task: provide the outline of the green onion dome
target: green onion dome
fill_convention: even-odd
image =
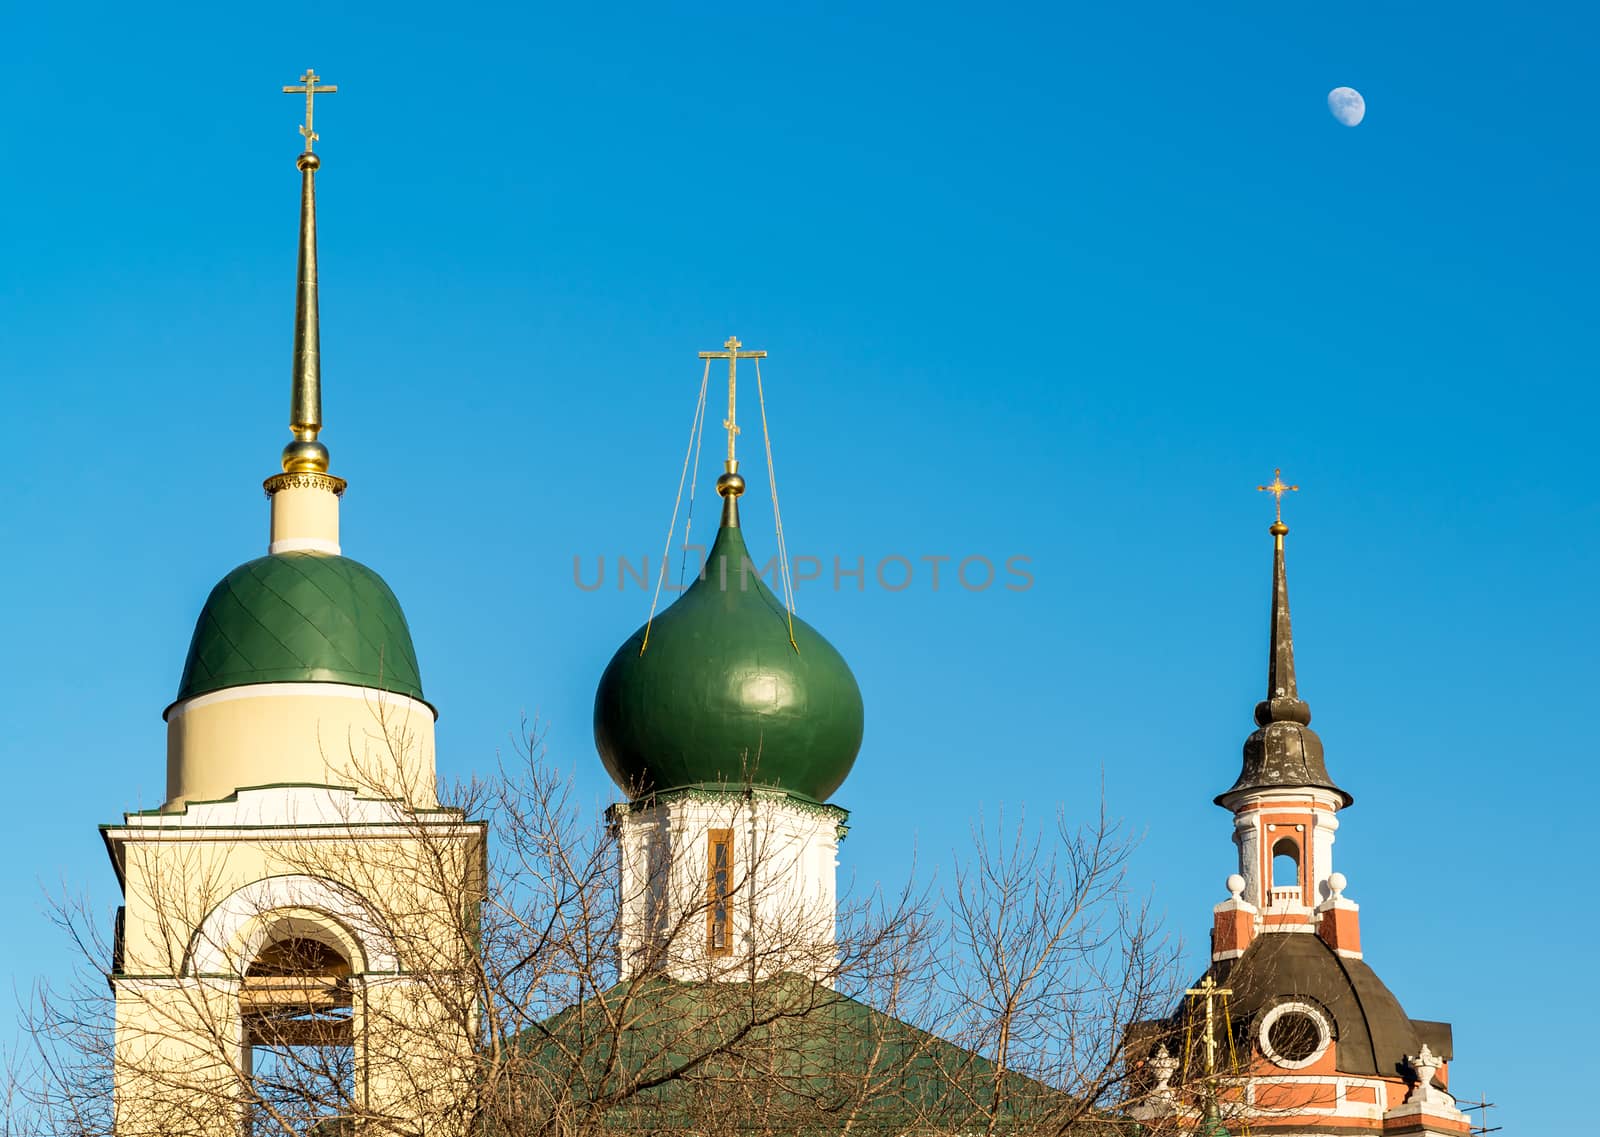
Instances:
[[[724,524],[712,546],[703,573],[676,602],[619,647],[599,682],[594,709],[595,744],[610,776],[630,796],[691,786],[768,785],[822,802],[844,781],[854,762],[863,736],[863,701],[855,678],[839,652],[812,627],[795,617],[791,644],[787,609],[757,575],[738,527]]]
[[[260,557],[236,568],[212,589],[196,624],[176,701],[223,689],[251,684],[297,682],[341,683],[384,690],[423,699],[420,676],[407,621],[392,590],[374,570],[346,557],[310,552],[293,552]]]

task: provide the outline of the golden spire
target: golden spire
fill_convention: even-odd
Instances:
[[[1289,531],[1282,521],[1281,507],[1284,493],[1299,492],[1300,486],[1285,484],[1281,477],[1281,469],[1275,469],[1273,481],[1269,484],[1256,487],[1259,492],[1268,492],[1274,495],[1275,501],[1275,521],[1270,530],[1281,541],[1281,537]]]
[[[741,359],[759,359],[768,356],[765,350],[743,350],[737,336],[730,336],[723,346],[724,350],[698,352],[699,359],[728,359],[728,415],[723,424],[727,432],[728,447],[724,474],[717,480],[717,491],[724,499],[722,524],[726,527],[738,527],[736,498],[745,491],[745,480],[738,473],[738,462],[736,456],[736,437],[740,433],[736,416],[737,362]]]
[[[283,448],[282,467],[285,474],[327,475],[328,451],[318,439],[321,427],[320,348],[314,176],[321,161],[311,150],[318,137],[313,126],[314,96],[338,91],[334,85],[319,85],[320,76],[308,68],[297,86],[283,86],[283,93],[303,93],[306,98],[306,120],[299,130],[305,141],[305,151],[296,159],[302,178],[295,322],[293,351],[290,426],[294,439]]]

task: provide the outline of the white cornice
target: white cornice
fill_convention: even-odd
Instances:
[[[108,828],[108,837],[129,839],[148,836],[173,836],[186,830],[205,829],[207,838],[216,838],[221,830],[239,837],[259,838],[267,831],[290,831],[311,827],[325,829],[386,827],[403,836],[425,826],[436,835],[441,827],[459,826],[464,830],[480,827],[480,822],[467,822],[458,811],[446,809],[414,810],[400,801],[362,797],[346,786],[282,785],[242,788],[225,800],[189,803],[184,811],[167,813],[133,813],[125,815],[123,825]]]

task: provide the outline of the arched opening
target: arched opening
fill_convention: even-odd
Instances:
[[[1293,838],[1285,837],[1278,840],[1272,847],[1272,887],[1275,894],[1281,890],[1291,890],[1298,891],[1300,887],[1300,848]]]
[[[333,935],[303,919],[281,919],[273,925],[245,971],[240,994],[246,1061],[252,1092],[247,1135],[293,1132],[320,1132],[336,1119],[352,1115],[355,1084],[351,963]]]

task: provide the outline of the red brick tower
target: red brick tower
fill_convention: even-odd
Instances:
[[[1452,1042],[1449,1024],[1411,1019],[1366,961],[1361,950],[1357,904],[1345,898],[1346,878],[1332,868],[1337,814],[1354,800],[1330,779],[1308,705],[1297,693],[1280,499],[1290,488],[1277,476],[1267,489],[1280,500],[1275,524],[1268,691],[1255,710],[1256,729],[1244,743],[1242,771],[1233,786],[1214,800],[1233,814],[1239,869],[1227,878],[1228,899],[1215,906],[1210,967],[1168,1019],[1138,1025],[1129,1036],[1146,1094],[1131,1110],[1150,1130],[1300,1134],[1467,1134],[1471,1127],[1446,1090]]]

